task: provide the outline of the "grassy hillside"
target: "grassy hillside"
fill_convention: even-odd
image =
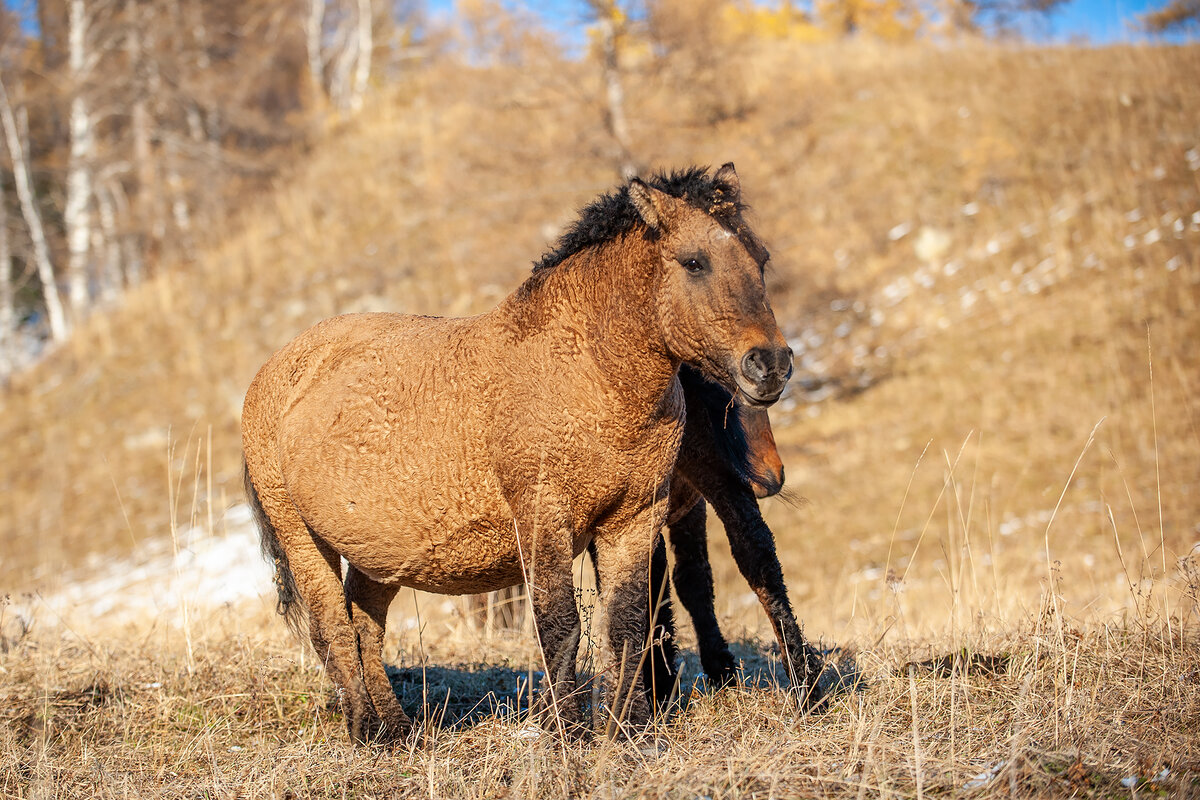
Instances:
[[[638,74],[628,87],[636,151],[652,167],[734,161],[772,255],[771,300],[799,359],[791,391],[772,414],[795,502],[766,501],[794,602],[811,636],[857,649],[877,689],[820,721],[796,722],[778,695],[703,698],[665,735],[680,755],[653,760],[638,748],[558,754],[482,728],[444,734],[426,749],[387,756],[388,774],[416,775],[411,791],[460,794],[447,758],[473,765],[482,796],[591,792],[636,796],[638,768],[685,792],[753,796],[819,785],[840,793],[954,791],[1001,761],[1004,785],[1051,793],[1122,791],[1121,778],[1173,769],[1167,790],[1193,793],[1200,764],[1189,729],[1198,717],[1194,620],[1200,585],[1200,312],[1200,48],[881,48],[859,45],[763,47],[731,67],[722,91],[736,93],[738,114],[715,115],[711,99],[669,71]],[[0,395],[0,589],[43,592],[185,526],[211,527],[240,497],[238,418],[242,395],[259,364],[299,330],[329,314],[368,309],[459,315],[486,310],[513,288],[577,207],[615,182],[590,73],[575,63],[482,69],[441,64],[378,96],[362,118],[333,126],[268,197],[246,204],[238,229],[188,267],[145,286]],[[42,701],[48,712],[9,737],[6,753],[42,779],[89,780],[70,759],[138,733],[156,748],[152,766],[128,767],[135,786],[157,769],[164,793],[255,783],[267,795],[300,790],[283,762],[240,762],[233,745],[261,756],[281,741],[290,760],[325,752],[333,761],[301,771],[315,794],[335,794],[372,773],[369,757],[332,747],[341,725],[322,710],[320,677],[257,611],[204,622],[186,638],[159,630],[164,655],[151,659],[126,637],[105,648],[43,641],[37,659],[3,655],[13,720]],[[528,642],[478,641],[438,605],[419,631],[392,635],[392,662],[528,661]],[[733,634],[759,641],[768,628],[718,535],[712,538],[720,614]],[[1015,666],[999,679],[968,670],[940,684],[893,668],[964,648],[1014,654]],[[787,739],[775,768],[763,747]],[[917,720],[942,731],[924,745]],[[246,693],[251,703],[197,700]],[[1150,734],[1154,707],[1165,722]]]

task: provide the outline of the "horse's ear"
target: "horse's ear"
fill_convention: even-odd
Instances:
[[[645,224],[653,230],[661,232],[671,216],[674,200],[671,196],[646,184],[637,177],[630,181],[628,188],[629,197],[639,215]]]
[[[727,162],[718,169],[714,176],[714,181],[719,184],[724,184],[731,190],[735,199],[740,198],[740,180],[735,170],[733,162]]]

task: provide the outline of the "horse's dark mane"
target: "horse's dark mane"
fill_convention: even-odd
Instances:
[[[535,273],[555,267],[575,253],[611,241],[644,225],[629,195],[629,181],[613,191],[604,194],[583,208],[577,220],[562,234],[553,247],[534,264]],[[707,213],[732,232],[743,235],[742,214],[746,209],[734,187],[709,175],[707,167],[693,166],[680,170],[656,173],[643,180],[646,184],[665,193],[684,200],[690,205]]]

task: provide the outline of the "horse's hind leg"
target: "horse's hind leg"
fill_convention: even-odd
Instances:
[[[706,517],[706,504],[701,499],[684,516],[669,526],[670,541],[675,554],[674,582],[679,599],[691,617],[696,632],[702,665],[705,672],[713,682],[722,685],[735,681],[735,660],[721,631],[715,614],[713,578],[707,548]]]
[[[322,661],[338,695],[351,738],[359,742],[367,740],[372,715],[370,701],[361,674],[358,640],[347,610],[347,602],[342,584],[340,555],[312,533],[288,499],[264,493],[260,495],[262,510],[270,521],[272,530],[264,535],[273,535],[286,557],[277,569],[289,570],[303,606],[308,610],[309,635],[317,655]]]
[[[373,581],[351,565],[345,583],[346,603],[357,635],[363,679],[371,704],[378,719],[371,721],[371,726],[378,725],[380,730],[369,731],[373,739],[386,740],[404,737],[411,729],[412,723],[396,698],[382,660],[382,647],[388,609],[399,587]]]

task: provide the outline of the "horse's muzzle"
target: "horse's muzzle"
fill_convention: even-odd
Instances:
[[[784,483],[784,468],[780,463],[775,474],[755,475],[751,482],[751,488],[756,498],[762,499],[776,495],[782,490]]]
[[[792,373],[793,356],[792,349],[785,347],[766,348],[760,347],[749,350],[742,358],[737,379],[738,386],[744,399],[751,405],[769,405],[777,401]]]

